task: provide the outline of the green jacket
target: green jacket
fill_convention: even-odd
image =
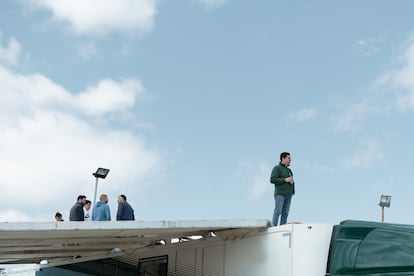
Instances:
[[[285,178],[290,177],[288,176],[293,176],[292,170],[287,167],[281,163],[278,164],[280,165],[275,166],[272,171],[270,181],[271,183],[275,184],[275,190],[274,194],[287,196],[288,195],[292,195],[295,193],[295,189],[294,184],[295,183],[291,184],[289,182],[285,182]]]

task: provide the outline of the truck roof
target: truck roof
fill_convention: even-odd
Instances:
[[[254,230],[266,228],[272,226],[267,219],[260,220],[194,220],[172,221],[108,221],[78,222],[0,222],[0,264],[8,264],[41,263],[53,266],[120,256],[130,251],[152,246],[161,241],[169,242],[173,239],[199,235],[205,236],[211,233],[224,238],[242,236]]]

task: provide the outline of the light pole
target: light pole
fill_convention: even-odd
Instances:
[[[384,207],[390,207],[391,197],[392,196],[386,195],[381,195],[381,196],[380,200],[379,205],[382,209],[382,224],[384,221]]]
[[[95,205],[96,201],[97,192],[98,180],[100,178],[105,179],[110,170],[108,169],[102,168],[98,168],[96,172],[92,175],[95,176],[96,180],[95,186],[94,199],[93,206]]]

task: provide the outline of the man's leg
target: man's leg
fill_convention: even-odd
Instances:
[[[282,211],[284,204],[285,197],[280,195],[274,195],[275,201],[275,206],[273,215],[273,219],[272,222],[273,226],[277,226],[278,225],[279,217],[282,213]]]
[[[283,206],[281,212],[281,219],[280,224],[282,225],[287,223],[287,218],[289,213],[290,207],[292,197],[291,195],[289,196],[285,196],[284,199]]]

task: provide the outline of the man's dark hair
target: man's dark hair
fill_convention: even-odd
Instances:
[[[85,205],[87,204],[91,204],[92,202],[90,200],[86,200]]]
[[[285,157],[290,156],[290,153],[288,152],[282,152],[280,155],[280,161],[282,161],[282,159],[287,158]]]
[[[56,212],[55,217],[62,217],[62,214],[60,212]]]
[[[122,195],[119,196],[121,197],[126,201],[127,200],[126,196],[122,194]]]
[[[77,199],[79,201],[81,199],[83,199],[87,197],[84,195],[79,195]]]

